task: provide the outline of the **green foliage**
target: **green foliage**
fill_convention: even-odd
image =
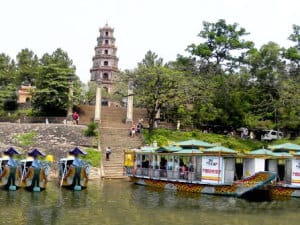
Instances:
[[[68,57],[67,53],[63,52],[61,49],[57,49],[52,55],[45,54],[41,59],[42,65],[40,66],[39,73],[36,79],[36,89],[33,91],[32,104],[34,108],[39,110],[42,113],[50,115],[65,115],[65,112],[68,107],[70,103],[69,89],[72,88],[71,83],[71,78],[74,79],[75,68],[72,65],[72,61]]]
[[[91,148],[87,148],[89,149],[86,149],[87,155],[84,156],[84,160],[88,162],[91,166],[95,167],[99,167],[100,166],[101,158],[102,156],[100,152],[95,149]]]
[[[34,145],[35,141],[36,133],[34,132],[29,132],[31,133],[27,133],[14,135],[14,139],[16,139],[20,146],[25,147],[29,147]]]
[[[98,132],[98,123],[94,122],[90,122],[88,125],[87,129],[84,130],[84,135],[88,137],[97,136]]]
[[[226,147],[234,149],[240,152],[244,152],[256,149],[263,147],[266,143],[254,140],[245,140],[240,138],[236,138],[231,136],[226,136],[217,134],[203,133],[199,131],[181,132],[183,131],[172,131],[164,129],[156,129],[151,136],[147,131],[143,132],[146,144],[152,144],[155,140],[158,144],[158,146],[164,146],[169,144],[173,144],[176,142],[183,141],[191,139],[196,139],[212,143],[216,143]]]

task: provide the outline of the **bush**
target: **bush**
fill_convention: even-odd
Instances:
[[[84,135],[88,137],[97,136],[98,132],[97,130],[98,126],[99,125],[95,122],[90,122],[92,123],[89,123],[87,128],[88,129],[84,130]]]
[[[84,158],[84,160],[88,162],[91,166],[95,167],[99,167],[100,166],[101,154],[100,152],[92,148],[87,148],[89,149],[86,149],[87,154]]]

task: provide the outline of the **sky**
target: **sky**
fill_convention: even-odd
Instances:
[[[237,23],[251,34],[243,38],[254,42],[257,49],[271,40],[283,47],[289,47],[294,44],[286,38],[293,32],[292,24],[300,25],[300,0],[294,0],[167,0],[8,0],[0,0],[0,53],[4,53],[14,59],[21,50],[27,48],[32,51],[40,57],[46,53],[52,54],[58,48],[64,49],[76,67],[76,73],[82,82],[87,83],[90,79],[90,69],[92,65],[92,58],[95,54],[94,49],[97,44],[97,38],[100,34],[99,29],[107,23],[114,28],[114,35],[116,39],[117,53],[120,70],[133,69],[141,62],[148,50],[153,51],[166,62],[176,59],[177,54],[188,55],[185,49],[192,43],[198,44],[203,41],[197,36],[203,28],[203,21],[214,23],[221,19],[225,19],[227,24]]]

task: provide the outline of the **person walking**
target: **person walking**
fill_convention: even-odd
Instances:
[[[109,161],[110,155],[112,151],[111,152],[111,148],[109,145],[106,149],[106,161]]]
[[[75,111],[72,115],[73,123],[74,124],[78,125],[79,117],[78,113],[76,112]]]

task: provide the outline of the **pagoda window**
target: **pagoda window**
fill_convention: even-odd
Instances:
[[[104,66],[108,66],[108,61],[104,61]]]
[[[107,56],[108,53],[108,50],[106,49],[105,48],[104,52]]]
[[[109,40],[106,39],[105,42],[105,44],[109,44]]]
[[[109,34],[109,32],[105,32],[105,36],[108,36]]]
[[[108,73],[104,73],[103,75],[103,79],[106,80],[108,80]]]

